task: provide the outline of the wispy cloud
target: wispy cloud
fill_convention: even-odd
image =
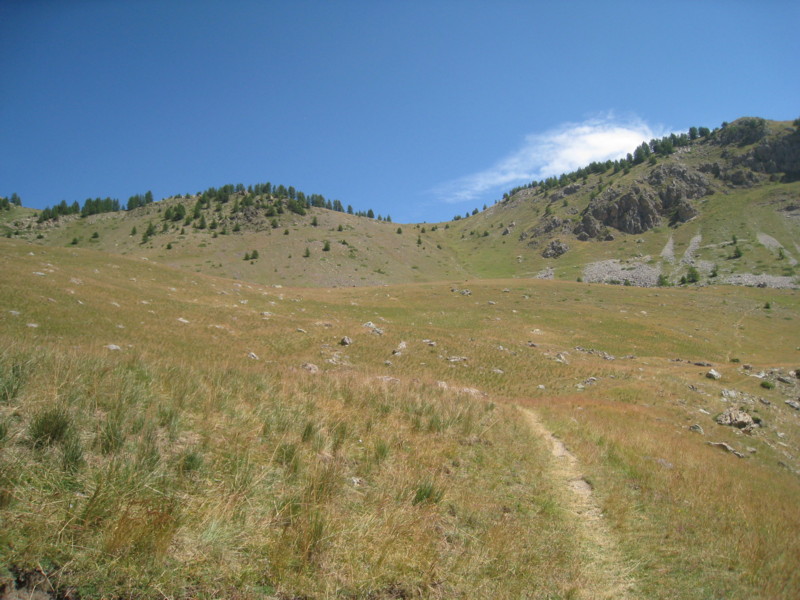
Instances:
[[[483,198],[491,192],[498,196],[512,187],[573,171],[594,161],[612,160],[622,157],[644,141],[664,135],[663,128],[654,128],[638,118],[621,120],[611,114],[577,123],[566,123],[546,132],[527,135],[520,147],[485,170],[443,183],[430,191],[441,201],[454,204]]]

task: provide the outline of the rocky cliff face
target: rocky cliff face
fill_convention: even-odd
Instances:
[[[666,164],[655,167],[645,179],[637,181],[626,187],[615,186],[606,190],[593,200],[587,208],[574,232],[583,239],[603,237],[607,235],[603,227],[611,227],[627,233],[638,234],[658,226],[665,217],[673,223],[686,221],[698,214],[690,201],[708,194],[711,190],[711,185],[707,177],[698,171],[679,164]]]
[[[757,172],[770,174],[777,173],[785,173],[787,180],[797,180],[800,176],[800,128],[791,134],[775,138],[765,138],[752,150],[744,155],[732,160],[732,164]]]

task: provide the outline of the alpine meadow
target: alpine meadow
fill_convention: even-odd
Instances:
[[[438,223],[403,223],[280,183],[231,184],[157,200],[145,191],[126,200],[99,198],[32,209],[16,194],[0,201],[0,582],[3,598],[361,598],[790,599],[800,592],[800,273],[800,123],[746,117],[713,129],[699,127],[644,143],[630,154],[512,189],[495,203]]]

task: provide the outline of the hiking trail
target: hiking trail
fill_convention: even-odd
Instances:
[[[631,575],[633,567],[624,560],[599,506],[595,501],[592,486],[582,475],[581,466],[575,455],[556,437],[544,425],[534,411],[523,407],[522,411],[531,430],[539,437],[547,441],[553,458],[551,472],[557,483],[562,506],[575,518],[576,527],[580,540],[580,551],[583,564],[583,578],[589,586],[582,589],[581,597],[596,599],[632,600],[633,581]]]

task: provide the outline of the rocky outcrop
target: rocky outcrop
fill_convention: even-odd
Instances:
[[[591,201],[574,232],[580,239],[599,238],[605,236],[603,226],[612,227],[626,233],[637,234],[647,231],[660,224],[663,218],[669,218],[671,223],[684,222],[696,216],[697,212],[690,201],[710,193],[711,185],[707,177],[698,171],[679,164],[664,164],[652,169],[645,180],[640,180],[627,187],[611,187]]]
[[[556,216],[552,215],[543,219],[535,226],[521,233],[519,239],[522,241],[531,238],[530,246],[536,246],[538,242],[537,238],[556,231],[563,233],[569,233],[571,226],[571,221],[567,219],[562,219]]]
[[[737,428],[749,432],[757,425],[751,415],[740,409],[734,408],[730,408],[715,419],[718,424]]]
[[[779,173],[785,173],[788,180],[795,180],[800,178],[800,131],[796,130],[792,134],[775,137],[765,138],[751,151],[741,156],[735,158],[731,161],[734,166],[744,167],[752,176],[754,172],[770,174]]]
[[[569,246],[558,239],[553,239],[548,245],[542,253],[543,258],[556,258],[564,254],[569,250]]]
[[[551,196],[551,202],[557,201],[574,194],[581,190],[583,186],[577,183],[573,183],[562,188]]]
[[[650,187],[639,183],[634,183],[628,188],[622,188],[612,187],[593,200],[587,208],[583,219],[574,232],[579,235],[584,232],[589,238],[597,238],[602,231],[601,225],[612,227],[625,232],[635,234],[644,232],[658,225],[661,219],[659,198]],[[593,219],[585,219],[587,214]]]

